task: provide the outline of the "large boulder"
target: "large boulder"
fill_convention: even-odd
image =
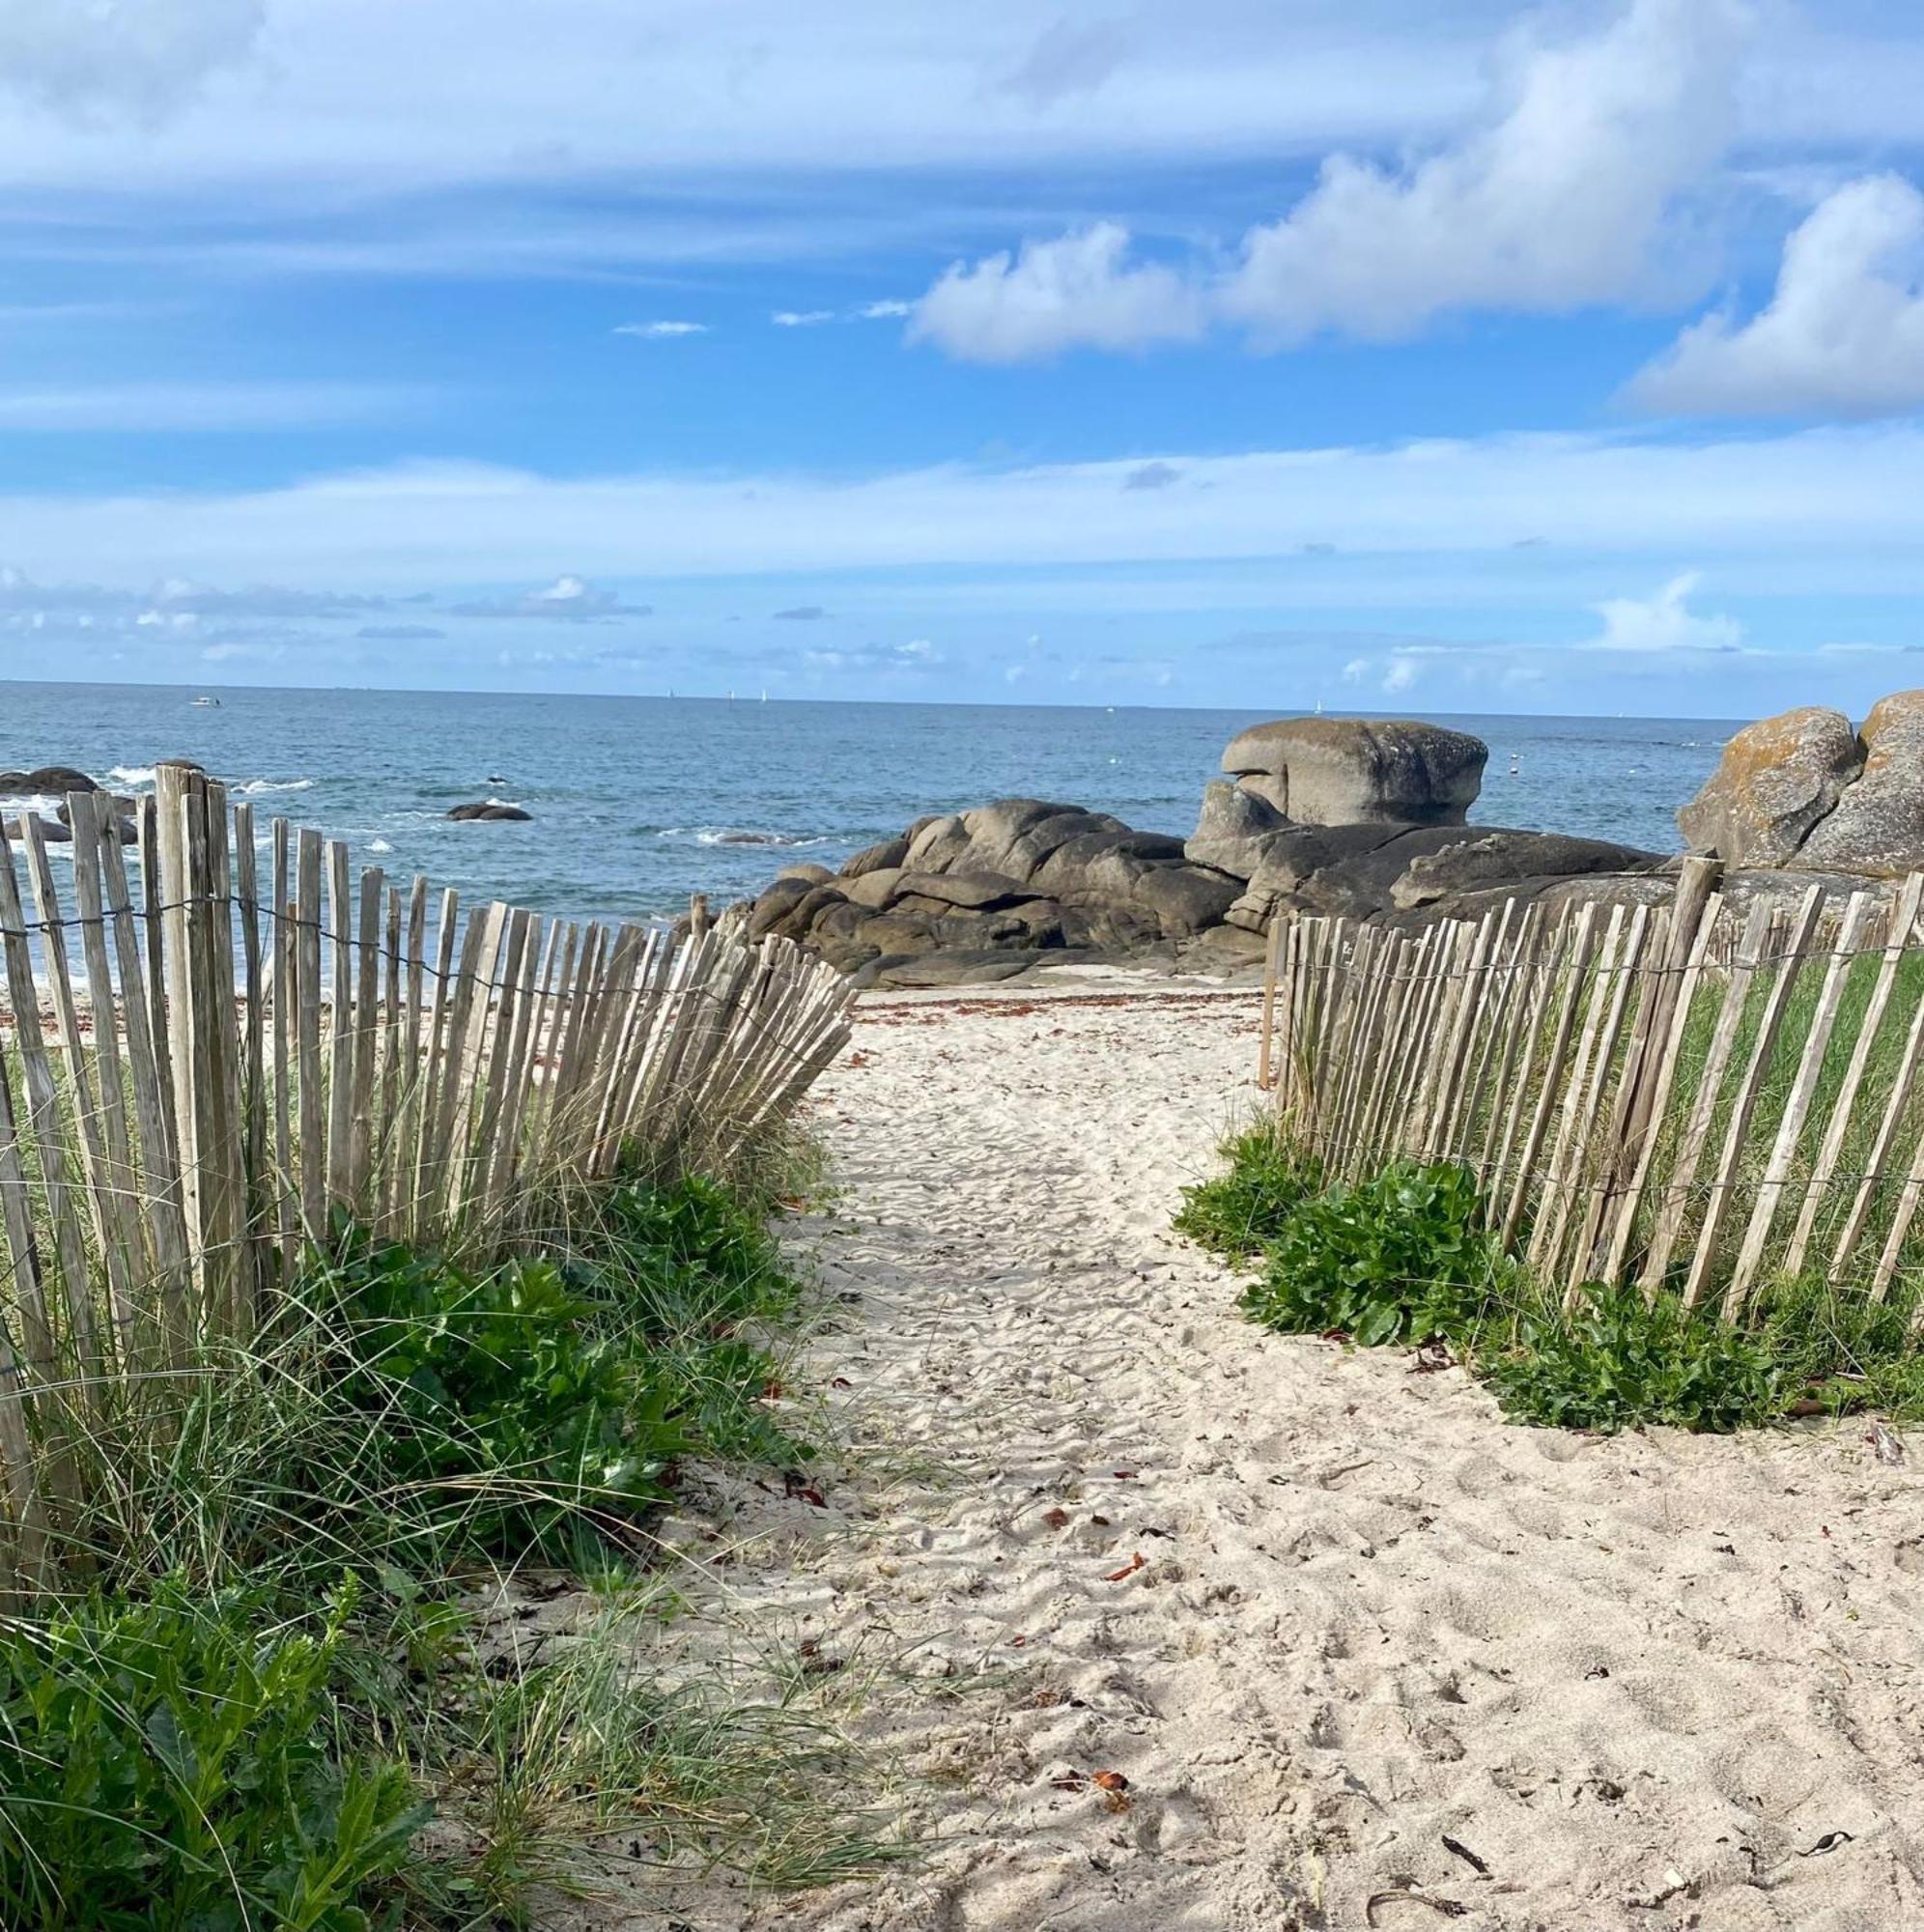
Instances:
[[[1408,911],[1447,900],[1455,903],[1470,893],[1504,890],[1524,881],[1584,876],[1655,872],[1664,862],[1659,855],[1611,842],[1559,834],[1478,828],[1472,836],[1409,859],[1390,890],[1390,903],[1398,911]]]
[[[1685,841],[1695,849],[1713,853],[1731,867],[1777,867],[1794,862],[1815,828],[1831,814],[1864,762],[1864,751],[1845,715],[1824,707],[1803,707],[1754,723],[1734,735],[1725,747],[1716,770],[1692,801],[1676,814]]]
[[[850,879],[859,878],[879,870],[897,870],[905,864],[913,833],[908,833],[865,848],[852,856],[841,868],[841,876]]]
[[[1267,799],[1233,782],[1220,780],[1207,782],[1196,831],[1184,844],[1187,860],[1244,880],[1251,879],[1261,863],[1271,837],[1287,828],[1287,820]]]
[[[1038,896],[1026,884],[1005,874],[990,870],[970,870],[940,872],[904,869],[895,880],[895,896],[913,895],[950,906],[974,910],[1007,905],[1023,899]]]
[[[1223,770],[1295,823],[1330,825],[1387,822],[1423,825],[1461,825],[1479,791],[1488,748],[1477,737],[1421,722],[1340,719],[1317,716],[1282,720],[1253,726],[1234,738],[1223,755]]]
[[[1873,707],[1855,740],[1862,766],[1843,788],[1833,808],[1813,828],[1796,851],[1797,867],[1892,877],[1924,868],[1924,690],[1887,696]]]

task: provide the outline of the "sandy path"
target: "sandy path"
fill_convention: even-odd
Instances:
[[[1171,1211],[1233,1108],[1251,1103],[1252,999],[1161,994],[1118,1004],[983,1000],[873,1005],[817,1104],[849,1197],[811,1239],[832,1287],[861,1300],[817,1355],[869,1449],[821,1511],[791,1503],[729,1578],[744,1605],[833,1657],[890,1661],[856,1727],[902,1759],[927,1858],[878,1886],[690,1914],[690,1924],[906,1932],[1276,1932],[1294,1926],[1663,1932],[1681,1926],[1876,1932],[1924,1925],[1924,1439],[1899,1468],[1880,1464],[1857,1429],[1717,1442],[1670,1434],[1605,1441],[1508,1428],[1461,1375],[1412,1375],[1407,1357],[1265,1336],[1233,1316],[1231,1278],[1166,1232]],[[1109,1770],[1129,1779],[1124,1809],[1087,1780]]]

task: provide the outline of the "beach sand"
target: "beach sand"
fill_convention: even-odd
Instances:
[[[1294,1926],[1748,1932],[1884,1932],[1924,1925],[1924,1439],[1887,1467],[1855,1424],[1719,1440],[1660,1432],[1607,1440],[1510,1427],[1461,1372],[1415,1373],[1410,1355],[1267,1335],[1236,1317],[1234,1277],[1168,1231],[1181,1184],[1207,1171],[1219,1131],[1253,1108],[1257,1001],[1245,992],[875,998],[811,1109],[847,1192],[797,1236],[845,1313],[797,1378],[824,1383],[855,1452],[817,1506],[745,1490],[724,1498],[730,1561],[694,1586],[739,1621],[845,1669],[856,1734],[894,1766],[922,1857],[879,1881],[784,1898],[698,1891],[669,1917],[685,1925],[886,1932],[1281,1932]]]

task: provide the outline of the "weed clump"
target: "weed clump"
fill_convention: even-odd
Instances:
[[[1298,1205],[1321,1192],[1326,1178],[1316,1158],[1280,1132],[1273,1122],[1259,1122],[1227,1139],[1220,1150],[1227,1163],[1222,1174],[1184,1189],[1182,1207],[1174,1222],[1176,1231],[1226,1260],[1244,1261],[1259,1253],[1281,1234]]]
[[[1365,1346],[1440,1344],[1488,1384],[1507,1418],[1521,1423],[1610,1433],[1657,1423],[1711,1434],[1767,1425],[1802,1415],[1876,1408],[1902,1420],[1924,1420],[1924,1354],[1913,1342],[1915,1296],[1876,1303],[1820,1281],[1780,1283],[1757,1299],[1746,1322],[1737,1325],[1670,1293],[1588,1283],[1566,1302],[1501,1251],[1474,1174],[1459,1165],[1400,1162],[1366,1179],[1324,1186],[1272,1126],[1259,1126],[1225,1142],[1226,1174],[1188,1192],[1176,1228],[1231,1260],[1259,1262],[1259,1272],[1240,1297],[1244,1312],[1276,1331],[1335,1336]]]

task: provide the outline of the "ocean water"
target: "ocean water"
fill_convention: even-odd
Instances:
[[[357,860],[406,879],[419,870],[468,898],[501,897],[549,914],[642,919],[685,909],[691,892],[707,891],[718,904],[759,889],[781,865],[806,858],[832,866],[922,815],[1013,794],[1049,798],[1112,812],[1139,829],[1186,834],[1228,739],[1264,714],[1214,710],[914,705],[579,696],[233,690],[204,709],[178,688],[0,683],[0,770],[71,763],[120,791],[149,790],[156,759],[189,756],[254,802],[260,822],[280,814],[347,838]],[[1437,717],[1485,739],[1492,749],[1476,822],[1587,834],[1665,851],[1679,847],[1673,814],[1712,771],[1732,722]],[[531,810],[531,823],[449,823],[450,806],[493,797]]]

